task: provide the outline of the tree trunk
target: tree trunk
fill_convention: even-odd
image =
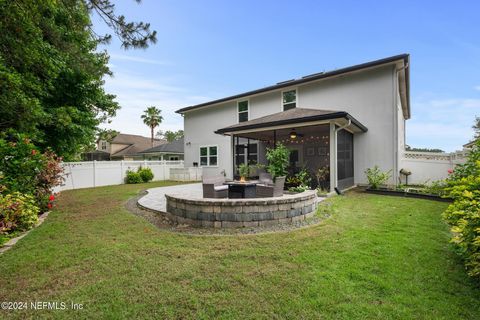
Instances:
[[[151,126],[151,146],[153,149],[154,145],[154,128],[155,127]]]

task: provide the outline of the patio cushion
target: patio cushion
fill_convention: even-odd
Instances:
[[[215,186],[214,189],[216,191],[228,190],[228,185],[223,185],[219,186]]]

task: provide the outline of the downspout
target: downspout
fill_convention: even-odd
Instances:
[[[335,143],[334,148],[334,152],[333,156],[334,158],[335,172],[335,176],[334,178],[335,180],[333,184],[334,188],[338,188],[338,149],[337,151],[338,143],[338,136],[337,134],[339,131],[344,129],[351,125],[351,119],[348,119],[348,123],[344,125],[334,129],[334,139]]]

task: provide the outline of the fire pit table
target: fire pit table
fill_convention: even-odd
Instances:
[[[228,198],[255,198],[256,196],[256,185],[260,182],[258,181],[230,181],[224,183],[229,186],[228,187]]]

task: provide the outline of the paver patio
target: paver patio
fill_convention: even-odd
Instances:
[[[148,194],[138,200],[138,202],[142,207],[149,208],[159,211],[166,212],[166,201],[165,194],[174,195],[180,195],[188,197],[194,199],[202,199],[202,183],[193,183],[195,184],[175,185],[177,186],[160,187],[148,189]]]

